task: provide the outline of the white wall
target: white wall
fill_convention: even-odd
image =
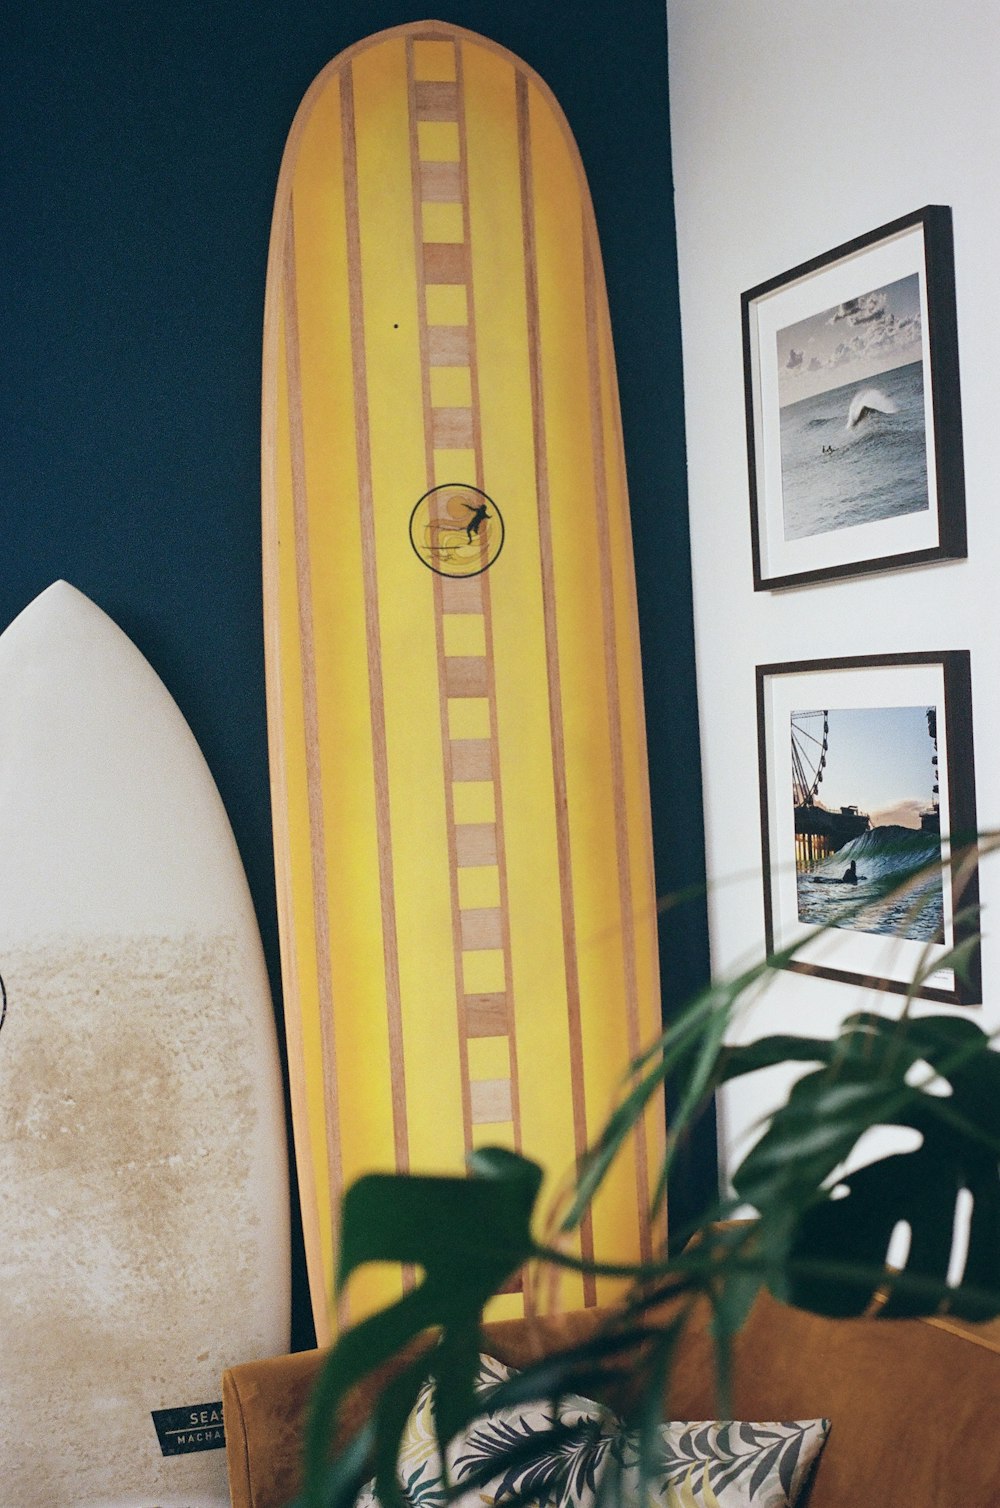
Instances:
[[[668,0],[672,142],[676,192],[699,691],[707,825],[713,965],[718,973],[764,946],[754,669],[759,663],[836,655],[953,648],[971,651],[979,826],[1000,826],[1000,454],[1000,6],[992,0],[689,0]],[[969,560],[784,591],[754,593],[752,583],[740,320],[740,292],[929,202],[953,206],[969,537]],[[785,974],[765,997],[749,1025],[756,1031],[830,1032],[853,1009],[899,1009],[900,997]],[[788,1082],[778,1073],[732,1088],[720,1108],[725,1161]],[[1000,1028],[1000,945],[994,912],[1000,910],[1000,858],[983,866],[985,1007],[973,1014],[983,1025]]]

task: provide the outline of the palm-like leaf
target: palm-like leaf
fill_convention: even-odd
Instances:
[[[777,1476],[786,1495],[790,1496],[806,1438],[816,1430],[814,1424],[794,1422],[778,1425],[708,1421],[695,1425],[666,1427],[661,1431],[659,1459],[652,1479],[660,1498],[668,1497],[671,1489],[680,1490],[696,1481],[705,1482],[717,1496],[737,1481],[747,1502],[752,1504],[756,1495]]]
[[[553,1408],[528,1417],[498,1419],[473,1427],[453,1463],[456,1481],[488,1487],[496,1504],[525,1499],[544,1505],[559,1501],[568,1495],[579,1499],[596,1492],[600,1473],[610,1454],[614,1437],[598,1417],[568,1419]]]

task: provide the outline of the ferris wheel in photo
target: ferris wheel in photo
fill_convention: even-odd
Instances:
[[[791,740],[793,803],[795,807],[808,807],[814,805],[823,777],[827,761],[829,729],[829,709],[794,711],[791,715]]]

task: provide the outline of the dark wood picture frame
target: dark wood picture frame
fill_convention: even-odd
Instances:
[[[754,590],[764,591],[967,556],[967,543],[952,219],[949,207],[932,204],[843,244],[749,290],[742,294],[742,324]],[[778,400],[779,366],[800,368],[806,382],[823,384],[826,371],[838,372],[837,359],[860,366],[877,358],[850,355],[851,340],[806,364],[806,346],[780,361],[779,337],[839,320],[855,328],[854,344],[863,344],[879,297],[884,305],[881,339],[900,342],[906,322],[914,344],[914,320],[897,320],[886,299],[903,286],[900,274],[918,292],[926,505],[911,505],[920,484],[915,475],[898,486],[911,486],[910,507],[898,513],[882,510],[873,521],[858,516],[875,508],[890,510],[907,501],[899,496],[873,505],[859,478],[855,449],[850,484],[855,493],[828,527],[815,527],[816,518],[789,527],[783,488],[784,461],[794,453],[801,496],[837,489],[837,476],[846,473],[847,448],[826,473],[814,469],[815,437],[805,453],[805,436],[783,440]],[[833,464],[845,426],[814,420],[831,445],[821,456]],[[821,397],[844,391],[832,382],[818,391]],[[867,423],[882,424],[883,416],[861,409]],[[888,454],[882,463],[884,475],[891,476],[893,460]],[[836,516],[837,505],[824,499],[827,517]],[[858,374],[857,383],[880,380]],[[828,347],[835,337],[821,334]],[[794,535],[795,527],[813,532]]]
[[[795,717],[823,716],[823,753],[815,759],[821,774],[826,764],[829,709],[839,706],[833,697],[840,694],[841,717],[857,717],[859,700],[862,712],[911,713],[934,705],[932,769],[942,843],[942,924],[945,936],[940,956],[978,936],[978,864],[970,657],[966,650],[845,657],[766,664],[756,668],[759,769],[766,947],[770,956],[810,934],[817,922],[801,920],[799,843],[804,802],[797,806],[792,783],[796,781]],[[834,925],[782,966],[797,972],[955,1005],[978,1005],[983,997],[979,943],[967,951],[961,973],[944,967],[914,990],[911,981],[915,969],[927,963],[927,941],[873,932]],[[791,711],[797,698],[800,706],[818,707],[828,695],[827,711],[807,714]],[[871,967],[872,960],[893,953],[890,972]],[[886,747],[880,743],[874,765],[884,766]],[[851,901],[859,893],[832,882]],[[930,687],[939,687],[944,717],[936,694]],[[809,957],[822,944],[822,958]],[[788,860],[795,858],[790,883]],[[853,809],[842,805],[839,818]]]

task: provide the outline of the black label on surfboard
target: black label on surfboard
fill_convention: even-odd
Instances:
[[[225,1443],[222,1402],[209,1403],[170,1409],[151,1411],[162,1455],[171,1456],[222,1448]]]

